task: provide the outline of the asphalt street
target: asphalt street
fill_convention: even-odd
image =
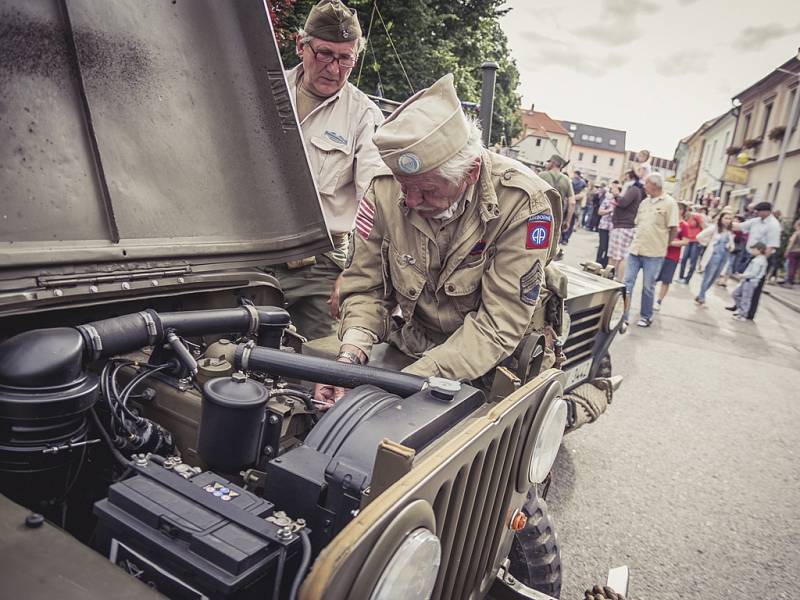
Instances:
[[[669,598],[713,600],[735,598],[800,599],[800,468],[798,448],[800,425],[800,314],[763,295],[755,322],[736,322],[724,308],[735,282],[711,292],[705,308],[697,308],[692,301],[701,281],[697,274],[689,286],[675,284],[650,329],[636,328],[641,280],[637,283],[629,332],[616,338],[612,346],[613,372],[626,378],[607,412],[597,421],[567,436],[558,455],[548,501],[558,531],[564,572],[563,599],[579,599],[587,585],[604,581],[609,567],[629,565],[631,577],[629,598],[637,600]],[[566,249],[565,262],[575,264],[594,257],[598,235],[579,230]]]

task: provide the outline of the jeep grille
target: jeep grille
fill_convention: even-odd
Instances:
[[[601,325],[604,305],[599,305],[570,315],[571,321],[569,335],[563,349],[566,359],[562,367],[565,371],[591,357]]]

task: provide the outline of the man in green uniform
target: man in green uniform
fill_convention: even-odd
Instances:
[[[349,233],[352,229],[359,201],[376,171],[384,167],[372,140],[375,130],[383,120],[381,112],[368,97],[347,81],[363,45],[361,30],[356,14],[338,0],[322,0],[311,11],[297,40],[296,50],[303,62],[286,73],[289,92],[297,112],[309,160],[334,248],[332,252],[306,258],[270,268],[279,279],[292,319],[299,333],[312,340],[335,332],[335,316],[338,312],[338,299],[335,285],[345,262]]]
[[[341,282],[342,316],[339,332],[341,362],[367,363],[374,345],[386,341],[406,358],[404,373],[472,380],[482,376],[512,354],[526,333],[534,328],[532,322],[545,283],[544,270],[556,251],[561,217],[550,208],[561,202],[554,190],[520,162],[483,150],[479,127],[466,119],[455,92],[452,75],[447,75],[403,104],[381,125],[373,139],[390,171],[376,176],[360,205],[357,217],[354,250]],[[331,403],[342,393],[328,386],[317,386],[316,397]],[[405,324],[398,328],[391,316],[399,307]]]
[[[565,217],[562,224],[562,230],[567,231],[575,213],[576,205],[575,196],[571,180],[562,170],[566,163],[564,159],[555,153],[546,164],[546,169],[538,175],[552,186],[560,194],[562,205],[562,213]]]

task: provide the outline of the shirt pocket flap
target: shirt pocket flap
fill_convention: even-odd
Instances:
[[[393,247],[391,250],[391,274],[392,284],[396,292],[409,299],[417,300],[422,292],[426,282],[425,276],[412,265],[408,260],[415,260],[408,255],[398,253]]]
[[[456,269],[445,282],[444,287],[445,294],[449,296],[463,296],[475,292],[480,286],[485,269],[486,257],[484,256],[481,260],[463,267]]]
[[[332,152],[337,151],[347,155],[350,150],[350,140],[334,132],[325,130],[325,134],[311,137],[310,143],[318,149],[324,152]]]

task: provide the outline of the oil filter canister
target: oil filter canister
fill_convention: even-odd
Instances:
[[[203,388],[202,413],[198,439],[198,451],[204,462],[212,468],[229,471],[237,471],[244,467],[254,464],[258,457],[268,398],[268,390],[264,385],[248,378],[242,372],[237,372],[228,377],[221,377],[208,380]]]

